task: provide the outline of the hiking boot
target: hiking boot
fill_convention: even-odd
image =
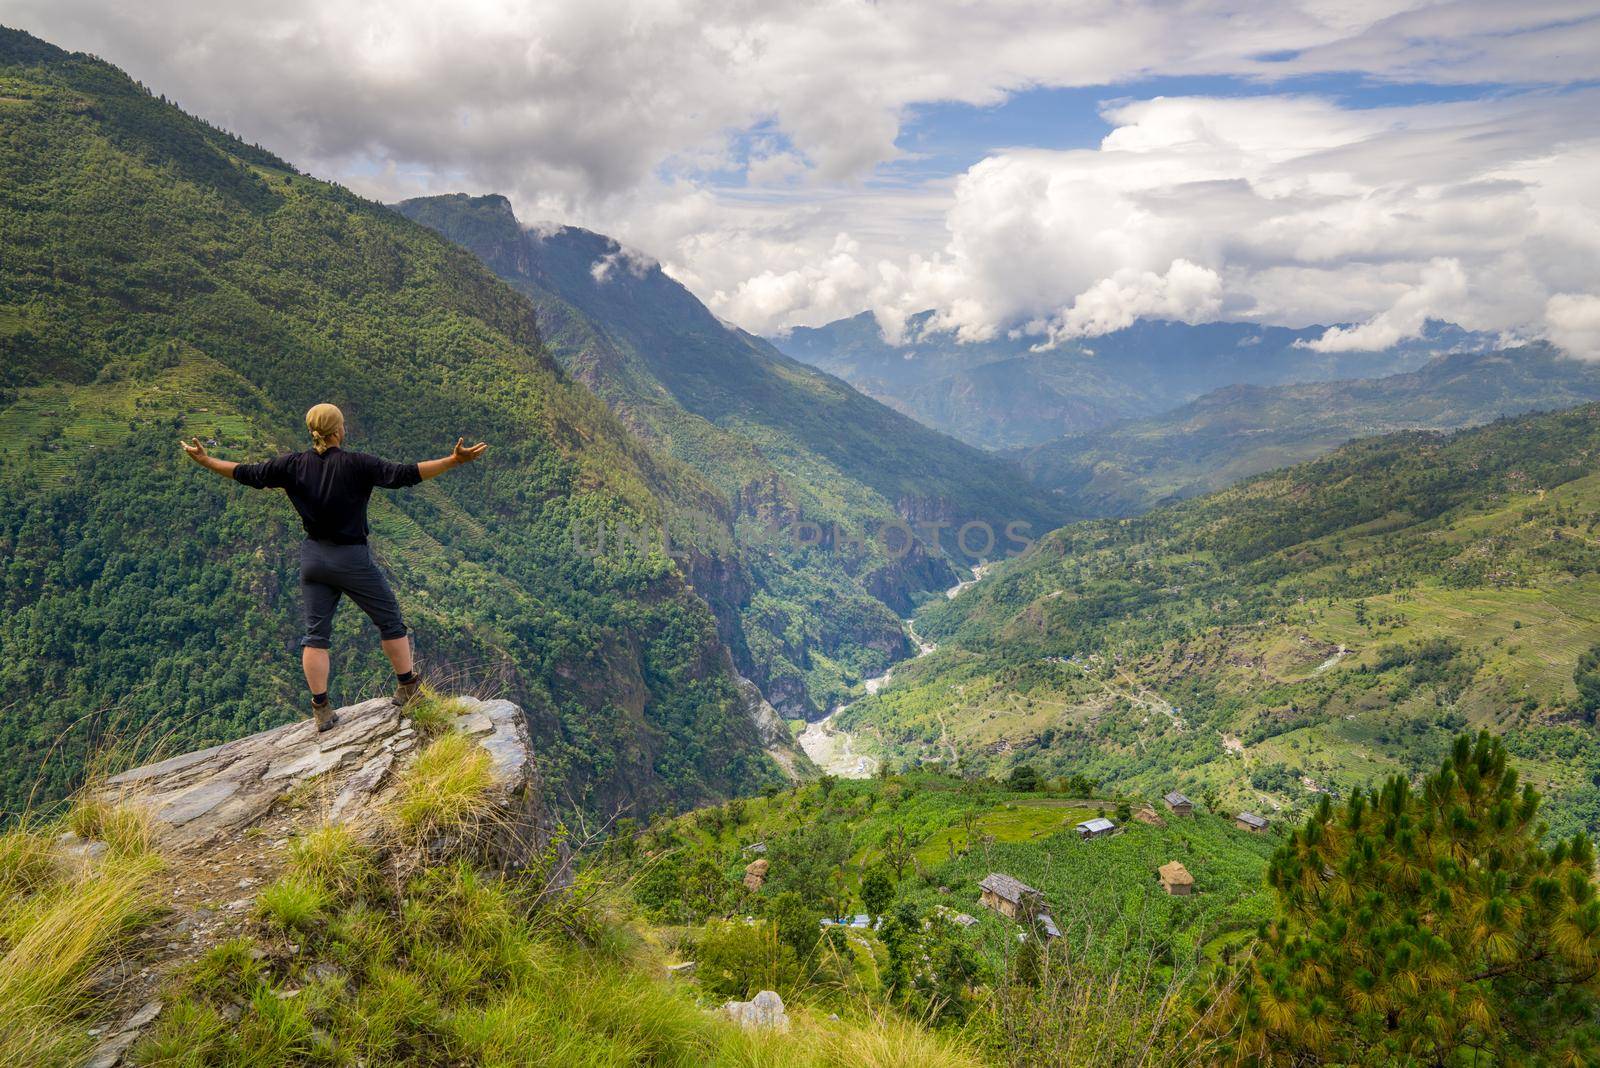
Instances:
[[[335,726],[339,722],[339,718],[333,710],[330,702],[318,702],[312,701],[312,715],[318,732],[324,732]]]
[[[397,705],[401,708],[408,706],[418,695],[422,682],[420,674],[414,671],[410,681],[397,681],[394,699]]]

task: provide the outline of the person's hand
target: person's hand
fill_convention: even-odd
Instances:
[[[477,459],[487,450],[487,444],[483,442],[470,446],[465,446],[465,438],[459,438],[453,449],[452,458],[456,464],[467,464]]]
[[[204,465],[208,455],[200,439],[196,436],[190,441],[184,441],[180,439],[180,444],[188,456],[197,463]]]

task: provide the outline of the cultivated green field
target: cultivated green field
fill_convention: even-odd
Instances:
[[[1074,953],[1111,963],[1130,953],[1154,953],[1164,965],[1190,957],[1229,933],[1253,928],[1268,915],[1269,901],[1263,874],[1282,827],[1264,836],[1238,830],[1224,815],[1205,812],[1189,818],[1165,816],[1159,826],[1134,819],[1121,822],[1121,834],[1084,842],[1072,828],[1092,815],[1114,815],[1115,803],[1009,790],[989,781],[967,781],[924,770],[880,780],[840,780],[708,809],[652,826],[647,840],[675,851],[672,862],[685,874],[708,858],[733,892],[749,862],[767,858],[775,887],[789,887],[792,872],[806,869],[796,882],[822,911],[831,879],[845,885],[844,912],[861,912],[860,887],[866,871],[894,871],[894,839],[903,830],[910,855],[894,879],[896,901],[910,902],[922,913],[941,907],[978,918],[975,936],[988,959],[998,963],[1014,948],[1018,925],[979,906],[979,882],[990,872],[1010,873],[1043,892]],[[1168,897],[1156,881],[1156,868],[1172,859],[1182,862],[1196,878],[1196,894],[1189,898]],[[1147,799],[1131,798],[1135,810]]]

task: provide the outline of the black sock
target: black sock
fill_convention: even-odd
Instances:
[[[413,670],[402,674],[396,673],[397,681],[402,684],[409,684],[417,679],[417,673]]]
[[[319,694],[312,694],[312,700],[314,704],[324,704],[328,703],[329,695],[327,691],[325,691]]]

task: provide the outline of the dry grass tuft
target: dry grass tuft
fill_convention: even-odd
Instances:
[[[160,866],[158,858],[148,854],[136,857],[112,857],[74,877],[36,888],[31,894],[8,896],[1,901],[7,946],[0,966],[0,1065],[71,1063],[82,1055],[88,1039],[77,1018],[93,1009],[90,986],[97,971],[120,952],[130,934],[154,913],[151,879]]]
[[[289,847],[289,869],[295,875],[325,887],[334,894],[343,896],[359,893],[375,876],[373,851],[359,842],[347,825],[327,824],[291,840]]]
[[[59,868],[51,836],[26,820],[0,835],[0,908],[5,908],[12,901],[33,893],[53,882],[59,876]]]
[[[116,803],[97,797],[85,794],[76,799],[64,818],[66,827],[83,839],[104,841],[116,856],[140,856],[151,852],[154,844],[154,828],[148,812],[136,806]]]

